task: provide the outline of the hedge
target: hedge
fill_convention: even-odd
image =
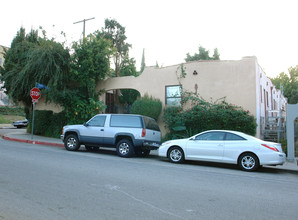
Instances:
[[[53,113],[52,111],[42,110],[37,110],[35,111],[34,124],[34,129],[33,133],[36,135],[40,135],[44,136],[53,137],[59,138],[62,131],[63,126],[67,124],[67,120],[64,112],[58,113]],[[29,121],[29,125],[27,129],[28,132],[31,132],[32,128],[32,115],[31,113]]]
[[[167,135],[167,139],[182,138],[189,137],[203,131],[215,129],[224,130],[231,130],[240,131],[246,133],[250,135],[255,135],[257,126],[255,117],[248,112],[250,111],[243,110],[241,107],[230,104],[224,101],[217,103],[213,103],[207,102],[201,99],[196,98],[192,96],[185,96],[182,104],[190,100],[192,101],[192,107],[185,109],[181,107],[169,107],[165,109],[163,119],[169,131]]]
[[[150,117],[156,120],[157,121],[161,112],[162,108],[162,104],[160,100],[150,97],[147,95],[146,95],[143,97],[138,99],[133,103],[131,112],[133,113],[131,114],[138,114]]]

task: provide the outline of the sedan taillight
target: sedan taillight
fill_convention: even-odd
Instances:
[[[265,144],[260,144],[263,146],[274,151],[279,152],[279,150],[277,148],[269,146]]]

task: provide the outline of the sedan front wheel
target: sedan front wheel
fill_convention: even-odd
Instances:
[[[180,163],[184,161],[184,154],[183,150],[179,147],[174,147],[170,149],[168,153],[168,158],[169,158],[171,162],[176,163]]]

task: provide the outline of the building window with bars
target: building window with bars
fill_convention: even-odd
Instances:
[[[178,85],[176,86],[166,86],[166,105],[173,106],[180,106],[181,104],[182,90],[182,86]]]

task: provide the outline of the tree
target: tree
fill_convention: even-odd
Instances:
[[[141,68],[140,72],[141,74],[144,70],[146,66],[145,61],[145,49],[143,49],[142,59],[141,64]]]
[[[92,116],[103,110],[103,103],[99,99],[99,95],[101,91],[96,91],[96,86],[99,80],[105,79],[110,70],[110,63],[109,58],[112,53],[111,42],[105,39],[102,32],[97,31],[81,41],[73,44],[73,48],[74,52],[71,58],[70,73],[70,77],[67,83],[68,87],[61,93],[56,95],[56,100],[63,105],[70,123],[79,123],[84,122]]]
[[[124,57],[123,64],[120,70],[120,76],[135,76],[135,77],[139,75],[136,69],[136,62],[134,58],[129,58],[128,55]],[[119,97],[119,103],[130,106],[131,105],[132,105],[137,98],[140,97],[140,93],[136,90],[130,89],[121,89],[120,91],[121,95]]]
[[[22,102],[25,106],[27,117],[31,110],[32,101],[30,95],[30,90],[35,87],[37,82],[47,85],[50,89],[51,93],[55,93],[55,91],[64,89],[65,83],[69,77],[69,63],[70,57],[68,49],[65,49],[61,44],[56,42],[53,40],[48,40],[46,37],[40,38],[37,30],[32,30],[27,36],[24,28],[20,28],[16,36],[13,40],[11,45],[11,49],[7,52],[4,67],[1,71],[2,79],[5,83],[4,85],[10,97],[16,102]]]
[[[283,72],[281,73],[276,77],[275,78],[271,78],[272,83],[274,84],[277,89],[280,89],[281,84],[283,86],[284,96],[288,98],[288,103],[290,104],[294,104],[298,103],[298,66],[294,67],[290,67],[288,70],[289,73],[288,74]]]
[[[217,48],[213,50],[215,51],[214,52],[213,57],[210,57],[209,54],[209,50],[206,50],[204,47],[200,46],[199,47],[199,54],[195,53],[192,57],[189,53],[186,54],[187,58],[186,56],[185,61],[187,62],[201,60],[219,60],[220,58],[220,56]]]
[[[69,65],[70,57],[69,50],[64,48],[61,44],[52,40],[41,39],[39,46],[34,47],[30,50],[28,59],[24,69],[25,74],[29,74],[33,76],[35,82],[38,82],[45,85],[53,90],[63,90],[65,86],[65,82],[69,79]],[[25,80],[29,78],[24,75]]]
[[[69,49],[63,47],[63,45],[55,41],[47,39],[44,31],[44,38],[38,37],[38,32],[33,30],[26,36],[25,29],[21,28],[11,45],[11,49],[7,52],[4,67],[1,71],[3,81],[5,81],[5,88],[14,101],[22,101],[29,112],[32,103],[29,90],[34,87],[37,82],[47,85],[50,89],[43,92],[47,98],[47,101],[52,101],[63,106],[67,116],[69,123],[81,122],[86,120],[96,113],[103,109],[103,104],[99,99],[99,93],[96,89],[97,82],[105,78],[108,74],[110,70],[110,57],[112,53],[112,49],[110,41],[104,38],[102,32],[97,32],[84,39],[79,43],[74,43],[72,56],[70,56]]]
[[[119,74],[119,76],[137,76],[139,75],[136,69],[136,62],[134,58],[130,58],[128,57],[130,56],[126,55],[123,60],[123,61]]]
[[[115,66],[115,76],[118,77],[120,72],[121,67],[123,63],[122,62],[124,58],[128,53],[131,46],[131,45],[125,42],[127,38],[125,34],[125,27],[121,26],[116,20],[112,19],[106,19],[105,22],[105,27],[102,31],[105,38],[111,41],[113,49],[114,47],[115,49],[115,53],[113,54]]]
[[[4,81],[4,86],[10,98],[12,98],[14,102],[22,102],[25,106],[25,110],[28,115],[32,101],[29,92],[35,85],[35,79],[33,74],[27,70],[29,69],[27,62],[30,60],[30,55],[33,49],[40,45],[40,39],[38,36],[38,31],[32,30],[27,36],[24,28],[20,28],[12,42],[11,47],[5,55],[5,59],[4,68],[1,69],[1,81]]]
[[[213,60],[220,60],[220,55],[217,48],[215,48],[214,51],[213,56]]]

